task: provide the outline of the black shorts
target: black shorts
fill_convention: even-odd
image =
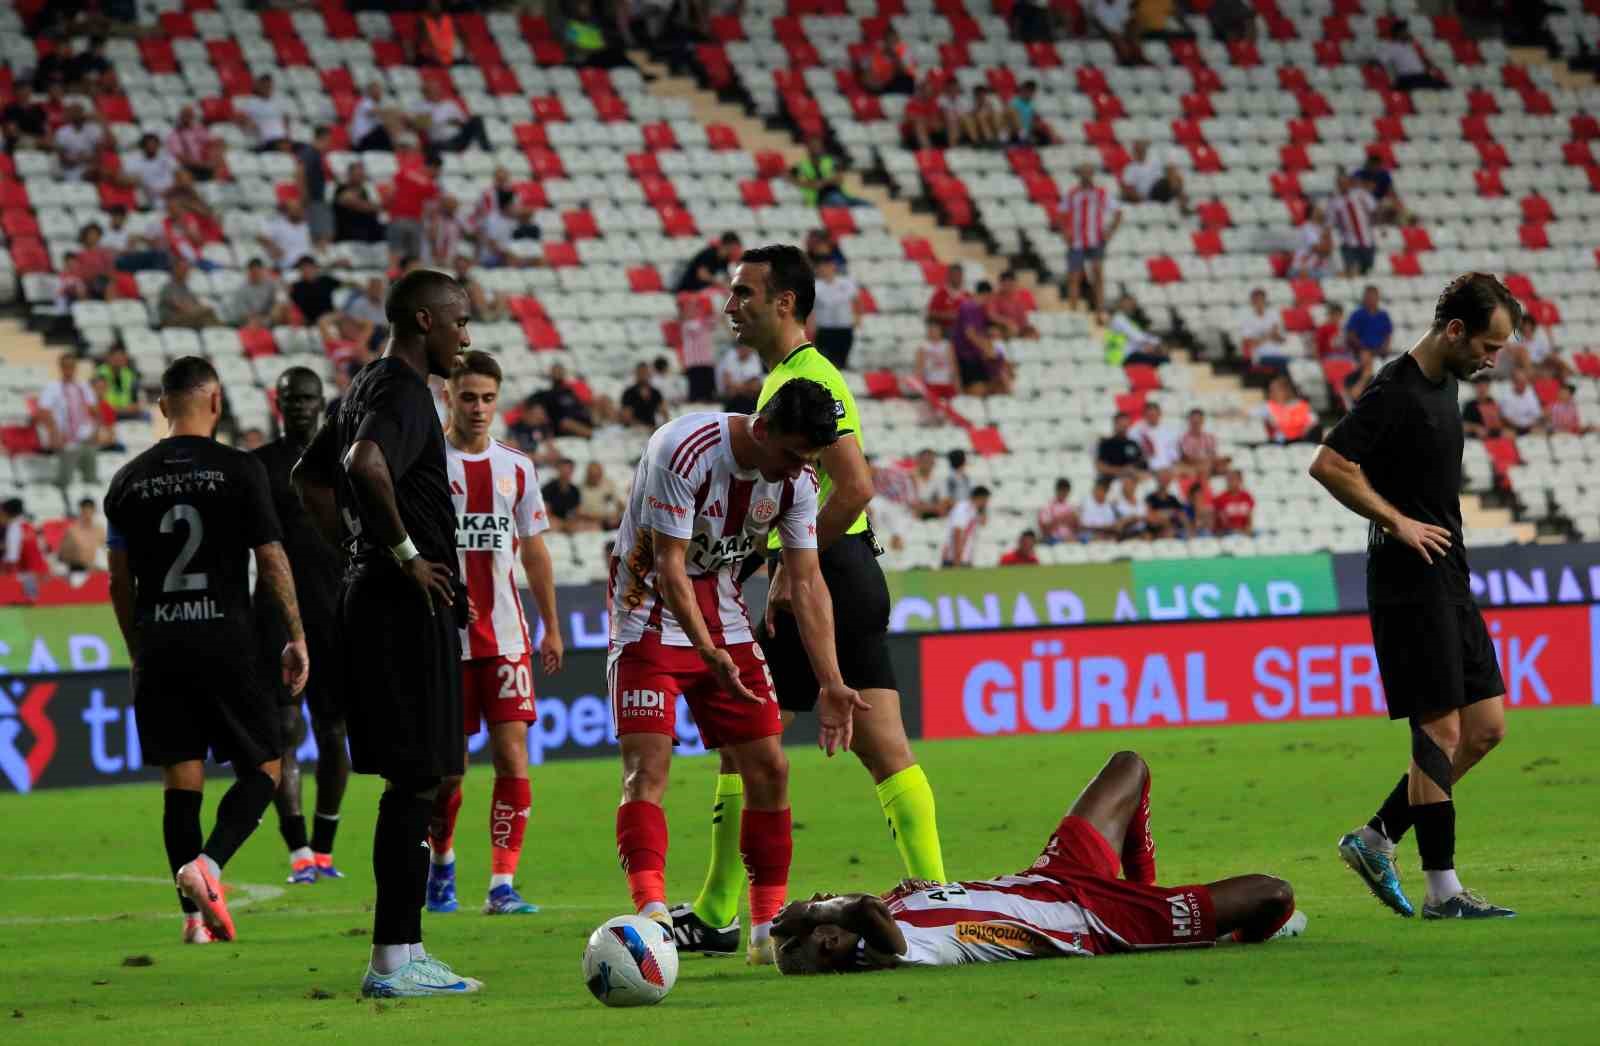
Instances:
[[[1368,607],[1374,646],[1391,719],[1427,717],[1505,694],[1506,689],[1487,628],[1476,604],[1440,604],[1375,605]]]
[[[988,382],[991,376],[989,368],[983,359],[974,359],[958,356],[957,361],[959,380],[963,388],[975,384]]]
[[[832,597],[837,655],[843,681],[854,689],[898,689],[886,644],[890,605],[888,587],[866,533],[846,535],[820,554],[820,567]],[[812,710],[816,702],[818,687],[793,614],[780,613],[775,616],[775,635],[766,635],[763,623],[755,631],[772,674],[780,708],[796,712]]]
[[[425,598],[396,565],[380,562],[361,565],[351,571],[341,597],[342,692],[353,769],[394,779],[440,777],[463,773],[462,710],[459,632],[452,612],[444,608],[430,615]]]
[[[228,659],[146,655],[134,677],[134,702],[139,738],[145,765],[165,766],[211,756],[217,763],[230,762],[239,767],[256,766],[281,757],[284,744],[279,716],[272,694],[262,687],[253,655],[233,651]]]
[[[288,638],[280,626],[269,636],[264,629],[259,662],[265,688],[276,696],[280,707],[296,707],[303,701],[307,704],[314,723],[319,725],[342,720],[344,715],[340,693],[343,680],[343,654],[339,646],[337,621],[320,621],[305,617],[303,621],[306,634],[310,671],[305,689],[298,697],[282,682],[281,651]]]
[[[1369,273],[1375,264],[1376,248],[1371,246],[1364,247],[1358,246],[1341,246],[1340,251],[1346,270],[1354,270],[1363,275]]]
[[[1175,193],[1171,182],[1167,177],[1163,176],[1156,181],[1152,186],[1148,197],[1149,201],[1161,203],[1169,202],[1175,198]]]

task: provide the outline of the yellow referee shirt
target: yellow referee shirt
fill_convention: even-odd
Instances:
[[[798,347],[768,373],[758,399],[759,410],[784,383],[796,377],[810,379],[824,386],[834,398],[838,425],[851,431],[865,454],[864,439],[854,398],[837,368],[808,341]],[[820,483],[818,506],[826,503],[831,496],[834,484],[830,475],[819,464],[817,471]],[[868,526],[867,514],[864,510],[848,527],[846,534],[864,533]],[[782,545],[775,527],[769,535],[769,549],[778,549]]]

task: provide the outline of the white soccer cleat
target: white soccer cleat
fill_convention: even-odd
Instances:
[[[477,992],[482,988],[482,981],[456,974],[444,963],[430,956],[409,962],[389,974],[379,974],[369,966],[361,987],[361,996],[369,998],[400,998],[459,995]]]
[[[208,944],[213,943],[215,939],[207,928],[201,915],[195,914],[185,916],[182,940],[184,944]]]
[[[753,966],[765,966],[776,965],[776,948],[775,939],[769,936],[759,942],[752,940],[749,944],[747,950],[747,964]]]
[[[1308,922],[1308,917],[1301,911],[1295,910],[1286,923],[1270,936],[1269,940],[1296,937],[1304,935]]]

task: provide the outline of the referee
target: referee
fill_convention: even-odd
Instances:
[[[318,433],[292,474],[298,492],[326,534],[340,521],[351,559],[339,601],[346,709],[353,769],[385,778],[374,835],[373,866],[376,881],[372,957],[361,988],[366,997],[429,996],[477,991],[481,982],[458,975],[422,949],[421,918],[429,859],[424,841],[434,798],[442,778],[464,772],[458,626],[465,625],[466,598],[454,576],[456,519],[447,478],[444,440],[427,376],[447,376],[469,344],[467,294],[453,278],[435,270],[418,269],[402,277],[391,289],[384,307],[392,335],[384,354],[357,374],[330,420]]]
[[[880,803],[909,878],[945,881],[933,793],[909,746],[886,642],[890,605],[887,584],[877,563],[878,547],[865,511],[874,491],[854,399],[838,370],[806,337],[805,328],[815,300],[815,277],[803,252],[793,245],[771,245],[744,252],[735,270],[725,311],[736,341],[755,349],[769,371],[757,404],[764,405],[783,384],[796,377],[817,381],[833,394],[839,426],[855,433],[823,451],[816,470],[820,481],[817,535],[821,569],[832,598],[837,653],[843,678],[871,707],[855,712],[853,750],[873,779]],[[737,848],[743,783],[727,752],[723,752],[713,808],[711,863],[704,888],[693,904],[673,908],[674,934],[680,949],[720,954],[734,953],[738,945],[737,911],[744,874]],[[816,705],[819,690],[793,614],[788,611],[788,584],[776,558],[782,549],[774,532],[767,550],[772,561],[767,614],[757,636],[769,666],[785,723]]]
[[[1384,366],[1318,452],[1309,471],[1340,503],[1370,520],[1367,595],[1373,641],[1391,719],[1408,719],[1411,737],[1411,764],[1369,822],[1339,839],[1339,853],[1381,902],[1402,916],[1412,916],[1414,907],[1402,890],[1393,860],[1395,844],[1414,825],[1425,881],[1424,919],[1509,917],[1516,913],[1463,888],[1454,869],[1455,827],[1452,786],[1504,737],[1504,684],[1488,631],[1470,591],[1459,500],[1463,439],[1457,384],[1488,367],[1519,325],[1521,306],[1502,283],[1490,274],[1470,273],[1454,278],[1438,298],[1431,328],[1408,352]]]

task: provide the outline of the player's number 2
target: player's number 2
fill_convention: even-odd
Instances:
[[[159,529],[162,534],[175,533],[180,522],[185,526],[187,537],[176,558],[164,577],[163,592],[187,592],[204,590],[209,586],[206,572],[184,572],[186,568],[197,553],[202,542],[204,529],[201,515],[193,506],[186,504],[175,504],[169,508],[160,520]]]
[[[498,696],[502,699],[527,698],[531,693],[531,672],[527,664],[500,664],[496,670],[502,685]]]

